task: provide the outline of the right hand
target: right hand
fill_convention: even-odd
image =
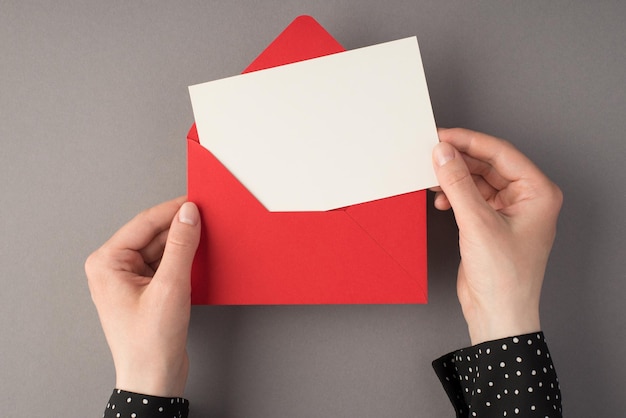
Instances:
[[[191,287],[190,278],[192,262],[200,239],[200,216],[196,206],[182,197],[161,204],[139,214],[118,231],[99,249],[89,256],[85,265],[90,291],[98,312],[105,335],[113,356],[116,373],[116,388],[132,392],[165,397],[183,397],[189,367],[186,344],[190,315]]]
[[[453,209],[459,230],[460,261],[457,283],[457,293],[468,327],[472,344],[533,332],[540,330],[539,301],[546,266],[556,232],[556,223],[562,203],[562,192],[528,158],[506,141],[484,134],[462,129],[441,129],[439,133],[440,143],[433,149],[433,164],[441,187],[436,188],[435,207],[440,210]]]

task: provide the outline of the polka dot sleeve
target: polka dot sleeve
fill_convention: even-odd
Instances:
[[[146,395],[115,389],[112,394],[103,415],[104,418],[187,418],[189,411],[189,403],[186,399],[180,398],[172,398],[152,396]]]
[[[562,417],[561,395],[558,380],[551,357],[542,332],[487,342],[448,354],[434,361],[433,367],[454,407],[458,417]]]

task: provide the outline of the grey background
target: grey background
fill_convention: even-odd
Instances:
[[[626,408],[624,393],[626,326],[624,255],[626,88],[626,2],[616,1],[336,1],[78,2],[44,2],[0,1],[0,415],[13,417],[58,416],[72,417],[101,416],[114,382],[112,363],[83,274],[83,259],[137,212],[186,191],[185,135],[193,120],[186,86],[240,73],[296,15],[311,14],[348,49],[415,35],[419,36],[436,119],[440,126],[463,126],[510,139],[564,189],[565,203],[543,293],[542,318],[562,385],[565,412],[568,417],[620,416]],[[453,412],[431,369],[430,360],[469,343],[455,293],[456,233],[452,215],[429,210],[430,304],[415,306],[194,307],[188,344],[193,368],[187,387],[194,417],[453,417]]]

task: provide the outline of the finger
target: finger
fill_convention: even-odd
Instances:
[[[452,145],[442,142],[435,146],[433,150],[433,166],[440,185],[446,197],[453,209],[460,228],[474,224],[474,220],[476,216],[480,217],[491,210],[485,201],[459,151],[455,149]],[[441,200],[441,204],[445,203]]]
[[[473,158],[487,163],[493,167],[501,177],[509,181],[516,181],[523,177],[538,175],[544,176],[539,169],[523,154],[507,141],[484,134],[464,129],[455,128],[446,130],[439,132],[440,141],[448,143],[455,147],[459,151],[468,155]]]
[[[472,178],[480,194],[485,201],[490,204],[490,206],[496,210],[502,206],[500,200],[496,200],[496,196],[500,193],[504,193],[498,191],[481,176],[475,175],[472,174]],[[436,208],[440,210],[447,210],[451,208],[451,206],[445,194],[439,186],[439,190],[433,190],[436,192],[434,202]]]
[[[472,175],[477,186],[486,200],[496,192],[505,188],[511,183],[499,175],[489,164],[471,157],[465,154],[461,154],[467,165],[469,170]],[[428,189],[433,192],[441,192],[442,188],[439,186],[435,186]]]
[[[148,266],[151,272],[150,277],[153,277],[159,266],[164,250],[167,239],[167,236],[169,232],[169,228],[168,228],[157,235],[147,246],[143,248],[140,252],[145,264]]]
[[[450,209],[451,205],[444,192],[437,192],[434,199],[434,205],[438,210],[445,211]]]
[[[162,231],[149,243],[142,249],[141,248],[140,252],[146,264],[152,265],[161,259],[165,246],[167,240],[167,236],[169,232],[169,228],[163,231]]]
[[[463,158],[467,164],[468,168],[473,175],[482,177],[490,186],[497,190],[505,189],[511,182],[503,177],[495,168],[488,163],[472,157],[466,154],[462,154]]]
[[[145,247],[157,236],[168,228],[172,219],[184,201],[186,197],[179,197],[179,198],[168,201],[141,212],[114,234],[110,240],[105,244],[117,249],[129,249],[137,251]]]
[[[173,285],[173,289],[177,289],[175,293],[187,298],[189,297],[190,285],[190,276],[192,263],[200,238],[200,217],[198,209],[194,203],[187,202],[183,204],[171,223],[163,255],[157,272],[154,279],[166,285]]]
[[[484,200],[489,201],[494,195],[498,193],[498,190],[496,189],[488,182],[481,176],[473,174],[471,174],[474,182],[479,192]]]

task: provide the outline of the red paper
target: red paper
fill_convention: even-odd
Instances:
[[[216,305],[285,304],[350,304],[427,303],[426,218],[426,195],[424,190],[326,212],[268,212],[232,174],[207,150],[200,145],[194,124],[188,135],[188,199],[198,205],[202,218],[202,236],[192,269],[192,303]],[[248,72],[345,51],[312,17],[302,16],[293,21],[244,72]]]

